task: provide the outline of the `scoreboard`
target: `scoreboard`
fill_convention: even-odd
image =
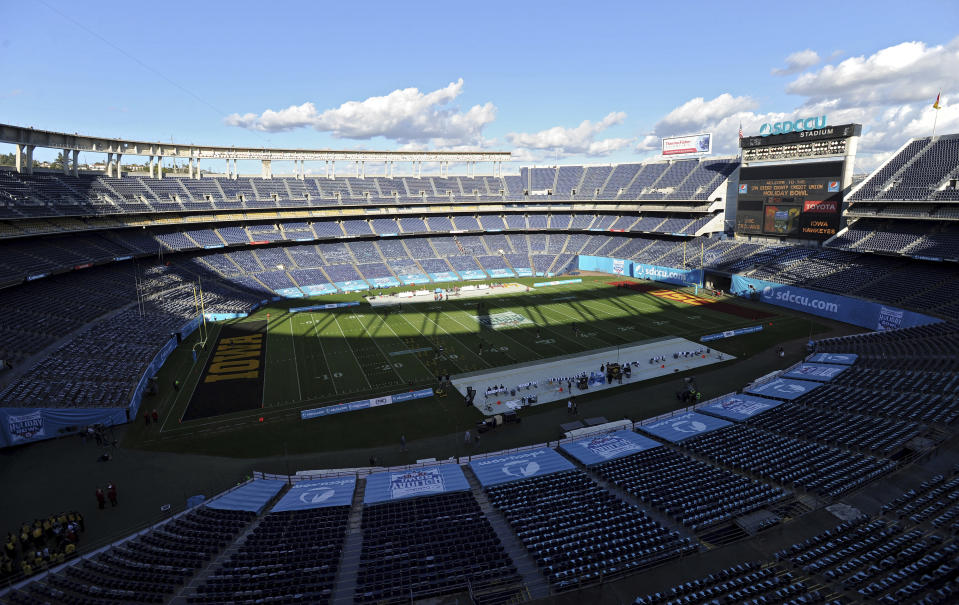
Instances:
[[[742,167],[740,172],[736,221],[736,232],[746,234],[800,237],[806,239],[826,239],[834,235],[839,228],[842,197],[843,161],[831,161],[787,165]]]
[[[862,125],[850,124],[777,135],[746,137],[740,140],[742,155],[735,215],[736,234],[772,237],[788,237],[809,240],[826,240],[838,232],[842,225],[843,193],[851,183],[853,162]]]

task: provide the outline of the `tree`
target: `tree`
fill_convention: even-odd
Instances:
[[[16,166],[16,158],[15,153],[10,153],[8,154],[0,154],[0,166]]]

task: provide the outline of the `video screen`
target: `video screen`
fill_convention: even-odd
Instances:
[[[743,167],[740,172],[736,226],[736,231],[740,233],[799,237],[811,239],[827,239],[836,233],[839,228],[841,214],[843,161],[755,167]]]

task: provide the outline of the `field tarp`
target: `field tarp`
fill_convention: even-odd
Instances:
[[[610,433],[588,437],[568,443],[561,444],[559,447],[585,465],[590,466],[658,447],[662,447],[662,444],[632,431],[622,430]]]
[[[694,412],[690,412],[642,426],[640,430],[653,436],[675,443],[731,425],[731,423],[715,417]]]
[[[241,511],[249,511],[259,514],[269,502],[285,485],[285,481],[275,480],[258,479],[215,498],[208,503],[207,507],[220,510]]]
[[[297,511],[328,507],[351,505],[356,485],[356,476],[331,477],[294,483],[291,488],[269,512]]]
[[[460,466],[451,463],[433,466],[375,473],[368,475],[364,496],[364,504],[375,504],[415,497],[470,490],[469,484]]]
[[[505,454],[471,461],[469,465],[483,487],[507,482],[542,476],[575,468],[572,463],[554,450],[546,447]]]
[[[821,383],[801,380],[797,380],[782,378],[776,378],[767,382],[757,386],[746,387],[745,392],[751,394],[790,401],[799,397],[821,386]]]
[[[783,401],[776,400],[745,394],[732,393],[698,407],[697,410],[701,412],[737,422],[742,422],[752,417],[783,404]]]

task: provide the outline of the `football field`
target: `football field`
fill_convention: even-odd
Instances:
[[[437,374],[459,374],[669,337],[683,337],[696,342],[704,335],[784,319],[767,310],[705,296],[694,296],[691,290],[634,281],[635,289],[617,286],[613,277],[595,277],[579,283],[502,293],[493,287],[486,296],[380,307],[371,306],[359,293],[324,297],[317,302],[360,302],[356,305],[334,309],[293,312],[289,308],[308,306],[315,301],[304,299],[278,301],[251,316],[211,328],[207,348],[183,380],[191,399],[176,402],[181,422],[211,422],[220,416],[280,409],[301,409],[380,396],[435,385]],[[242,357],[260,357],[263,368],[246,383],[230,380],[230,376],[245,376],[234,368],[249,369],[256,362],[210,363]],[[215,377],[212,371],[222,366],[230,373]]]

